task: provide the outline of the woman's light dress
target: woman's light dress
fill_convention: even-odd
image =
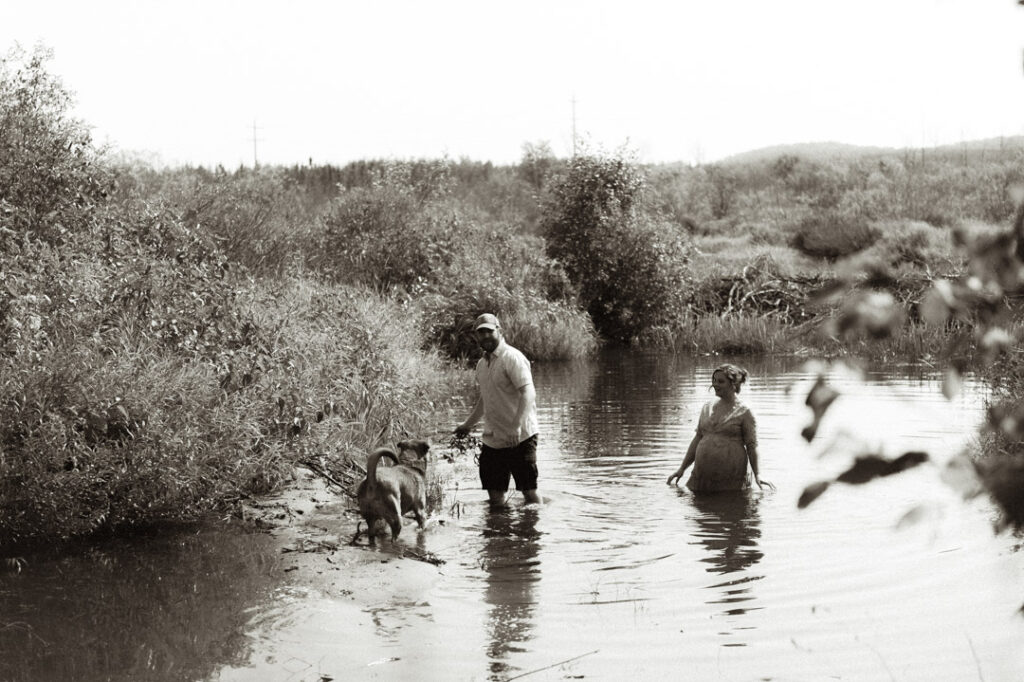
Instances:
[[[750,484],[747,468],[747,456],[745,445],[756,446],[757,442],[755,417],[743,402],[738,401],[730,408],[716,399],[703,405],[698,421],[697,432],[701,437],[697,447],[693,470],[686,484],[689,489],[695,492],[742,490],[749,488]]]

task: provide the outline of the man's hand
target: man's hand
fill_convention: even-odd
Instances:
[[[521,429],[517,429],[517,430],[509,434],[506,440],[505,448],[511,448],[515,447],[521,443],[521,442],[526,439],[521,437]]]

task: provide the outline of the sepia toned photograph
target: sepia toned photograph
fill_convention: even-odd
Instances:
[[[10,0],[0,5],[0,682],[720,681],[739,682],[1019,682],[1024,671],[1024,0],[657,1],[263,0]]]

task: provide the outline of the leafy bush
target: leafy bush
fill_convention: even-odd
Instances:
[[[672,323],[680,311],[688,247],[683,233],[644,209],[642,202],[644,178],[636,166],[620,156],[580,156],[573,159],[564,174],[555,181],[543,211],[542,225],[547,239],[547,253],[563,266],[570,280],[579,290],[580,301],[590,315],[601,334],[618,341],[632,341],[648,327]]]
[[[648,179],[649,204],[658,212],[690,234],[700,232],[700,223],[712,219],[710,204],[706,199],[705,177],[701,169],[676,164],[653,166],[647,169]]]
[[[881,264],[891,268],[906,268],[944,273],[949,272],[961,265],[961,259],[954,249],[950,231],[935,227],[927,223],[914,221],[886,221],[873,224],[879,235],[877,242],[852,258],[862,259],[864,263]]]
[[[731,214],[734,208],[737,199],[739,187],[739,179],[733,169],[715,164],[711,164],[703,167],[705,178],[705,191],[712,219],[721,219]]]
[[[524,143],[522,147],[523,154],[517,170],[519,176],[536,191],[542,190],[556,167],[558,162],[548,143],[543,141],[536,143]]]
[[[316,217],[314,207],[318,198],[308,196],[307,190],[288,178],[281,169],[265,168],[250,170],[243,168],[231,175],[221,170],[212,173],[201,169],[181,169],[164,172],[157,182],[136,179],[141,169],[120,166],[118,183],[136,190],[125,195],[126,200],[137,198],[167,206],[188,226],[213,236],[229,262],[243,266],[252,273],[280,275],[297,262],[309,248],[311,227]]]
[[[791,246],[802,253],[814,257],[832,260],[851,255],[867,248],[876,242],[880,236],[879,231],[861,218],[842,213],[829,211],[822,214],[812,215],[802,220],[791,239]]]
[[[443,172],[423,182],[413,181],[411,164],[397,162],[388,165],[377,175],[370,187],[347,190],[332,202],[323,220],[323,232],[316,238],[314,251],[308,255],[309,264],[341,282],[366,285],[384,291],[397,287],[409,290],[420,281],[430,279],[434,270],[444,265],[453,248],[458,219],[432,215],[428,210],[429,201],[447,191]]]
[[[53,56],[50,51],[40,47],[29,54],[17,47],[0,59],[0,212],[1,226],[9,230],[30,232],[37,238],[59,242],[76,221],[84,219],[97,203],[101,202],[111,188],[110,174],[98,164],[98,156],[92,148],[90,135],[85,125],[67,114],[72,97],[58,79],[45,71],[46,62]]]
[[[598,339],[593,324],[587,314],[566,301],[552,301],[536,295],[512,295],[499,289],[484,289],[465,292],[445,299],[437,298],[424,301],[428,314],[427,338],[448,356],[470,363],[482,355],[473,333],[473,322],[476,316],[484,312],[496,314],[501,322],[507,340],[532,360],[566,360],[584,357],[596,350]]]

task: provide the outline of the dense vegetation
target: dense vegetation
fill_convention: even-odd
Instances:
[[[200,515],[283,484],[297,461],[313,459],[342,477],[352,455],[409,434],[444,433],[451,403],[464,387],[464,362],[476,353],[467,325],[479,311],[497,312],[511,340],[534,360],[579,358],[605,342],[716,352],[887,353],[950,364],[954,371],[988,366],[1000,396],[1019,396],[1024,369],[1015,352],[1018,324],[1013,295],[1019,290],[1011,189],[1022,178],[1020,148],[972,155],[906,152],[843,160],[788,156],[743,164],[644,167],[622,151],[556,159],[544,143],[526,144],[521,164],[504,168],[468,160],[366,161],[339,167],[156,168],[96,150],[83,123],[69,117],[70,95],[46,70],[46,52],[10,52],[0,67],[0,542],[55,538]],[[997,401],[990,450],[1017,462],[1024,421],[1010,401]]]

